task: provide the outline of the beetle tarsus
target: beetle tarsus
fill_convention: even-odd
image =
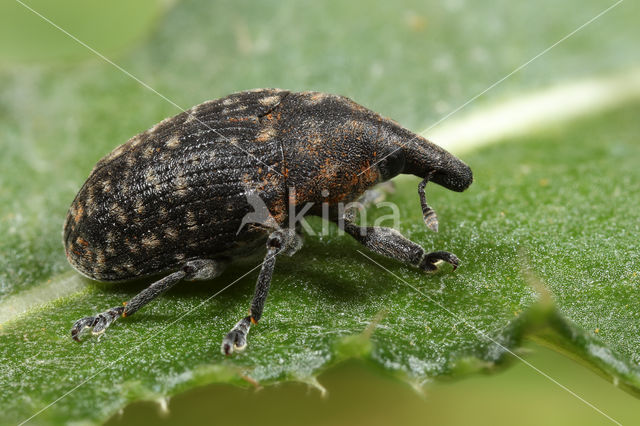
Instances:
[[[238,322],[230,332],[224,338],[221,346],[221,350],[223,354],[228,356],[235,352],[241,351],[245,349],[247,344],[246,337],[252,324],[251,320],[251,316],[247,316]]]
[[[434,271],[438,269],[436,262],[443,261],[452,265],[454,272],[459,265],[459,260],[457,256],[449,252],[443,251],[438,251],[426,254],[420,263],[419,268],[428,271]]]
[[[123,314],[125,307],[123,306],[119,306],[110,309],[95,316],[87,317],[81,319],[75,322],[71,330],[71,335],[74,340],[78,342],[81,341],[80,337],[84,331],[90,328],[92,329],[92,334],[97,335],[101,334],[119,317]]]

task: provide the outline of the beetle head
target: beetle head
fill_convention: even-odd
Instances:
[[[379,139],[377,146],[378,152],[382,154],[378,166],[382,175],[383,179],[387,180],[399,174],[411,174],[436,183],[450,190],[461,192],[468,188],[473,180],[471,169],[463,162],[442,148],[430,142],[426,139],[407,130],[393,123],[384,130],[384,138]]]
[[[465,190],[470,186],[473,181],[473,177],[471,169],[463,162],[446,151],[442,150],[445,155],[441,157],[440,162],[432,169],[434,171],[429,180],[434,182],[448,189],[460,192]],[[429,172],[425,173],[423,171],[417,175],[424,178],[428,176]]]

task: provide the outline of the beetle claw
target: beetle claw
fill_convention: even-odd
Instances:
[[[71,330],[71,336],[75,341],[80,342],[80,336],[84,330],[85,330],[94,326],[96,319],[96,317],[86,317],[76,321],[73,326]]]
[[[246,347],[246,336],[242,332],[236,331],[231,331],[223,340],[221,349],[222,349],[223,354],[228,356],[235,352],[243,351]]]
[[[78,342],[82,342],[80,338],[84,331],[90,328],[92,329],[92,335],[96,336],[102,334],[124,311],[124,306],[117,306],[119,307],[112,308],[95,316],[86,317],[78,320],[75,322],[71,330],[71,335],[72,339]]]
[[[221,345],[221,350],[222,354],[228,356],[235,352],[243,351],[246,347],[247,343],[246,337],[251,326],[251,317],[249,316],[239,321],[229,333],[224,338]]]
[[[444,251],[438,251],[436,252],[432,252],[425,255],[419,266],[422,269],[426,271],[434,271],[438,269],[436,262],[443,261],[452,265],[455,272],[460,262],[457,256],[452,253]]]

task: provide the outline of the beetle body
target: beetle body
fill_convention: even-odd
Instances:
[[[82,274],[100,281],[120,281],[179,270],[191,261],[200,259],[219,260],[245,256],[264,244],[275,226],[243,225],[242,218],[253,210],[246,195],[259,194],[277,227],[286,227],[292,206],[327,203],[331,206],[355,200],[373,185],[402,173],[414,174],[457,191],[463,191],[472,181],[471,171],[465,164],[436,145],[344,97],[316,92],[291,92],[274,88],[237,93],[198,105],[185,112],[165,120],[120,146],[98,162],[71,205],[64,226],[64,241],[67,257],[72,266]],[[314,206],[308,214],[320,214]]]
[[[420,147],[425,153],[418,152],[418,160],[404,154],[407,149],[401,145],[417,137],[395,123],[343,97],[315,92],[292,93],[282,90],[259,90],[234,94],[219,100],[206,102],[162,122],[118,147],[97,164],[71,205],[64,228],[64,239],[68,260],[80,273],[99,281],[121,281],[177,268],[188,259],[206,257],[222,257],[248,253],[265,238],[270,230],[253,226],[244,228],[236,235],[243,217],[252,210],[246,199],[247,191],[257,191],[278,224],[283,225],[288,221],[288,188],[296,188],[296,204],[349,202],[359,197],[366,189],[411,167],[409,171],[419,175],[425,170],[425,163],[455,163],[449,154],[420,137],[411,148]],[[470,178],[470,172],[456,163],[463,186]],[[391,157],[374,164],[391,152]]]

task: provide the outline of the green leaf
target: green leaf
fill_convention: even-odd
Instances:
[[[248,308],[257,272],[258,261],[236,265],[214,282],[181,285],[131,318],[119,320],[100,338],[75,345],[68,336],[73,320],[121,303],[140,291],[146,283],[108,285],[90,282],[69,270],[59,236],[66,209],[94,163],[118,144],[176,111],[174,107],[110,65],[95,61],[67,69],[19,65],[0,69],[0,170],[0,370],[2,422],[22,421],[37,413],[36,423],[101,422],[132,400],[161,398],[206,383],[221,382],[249,386],[295,380],[313,383],[318,372],[345,359],[357,357],[419,386],[428,379],[494,368],[528,336],[580,360],[633,393],[640,389],[638,278],[638,145],[638,104],[551,127],[462,155],[474,170],[476,183],[463,195],[428,185],[428,198],[440,216],[440,234],[429,233],[422,223],[415,178],[399,178],[392,200],[402,211],[400,231],[427,248],[451,250],[463,260],[459,270],[429,275],[368,253],[346,235],[307,236],[305,246],[294,258],[279,257],[264,318],[251,332],[248,351],[226,360],[218,351],[221,338]],[[431,124],[604,10],[601,2],[545,2],[547,6],[499,2],[493,6],[444,7],[419,2],[370,8],[362,2],[311,3],[300,9],[291,2],[268,4],[188,2],[177,4],[153,38],[118,63],[184,108],[243,88],[275,86],[342,93],[417,130]],[[499,99],[601,73],[616,73],[640,62],[632,36],[638,5],[625,2],[471,104],[477,112]],[[369,212],[374,217],[389,213],[382,207]],[[535,16],[547,25],[525,25]],[[585,68],[585,56],[595,59]]]

